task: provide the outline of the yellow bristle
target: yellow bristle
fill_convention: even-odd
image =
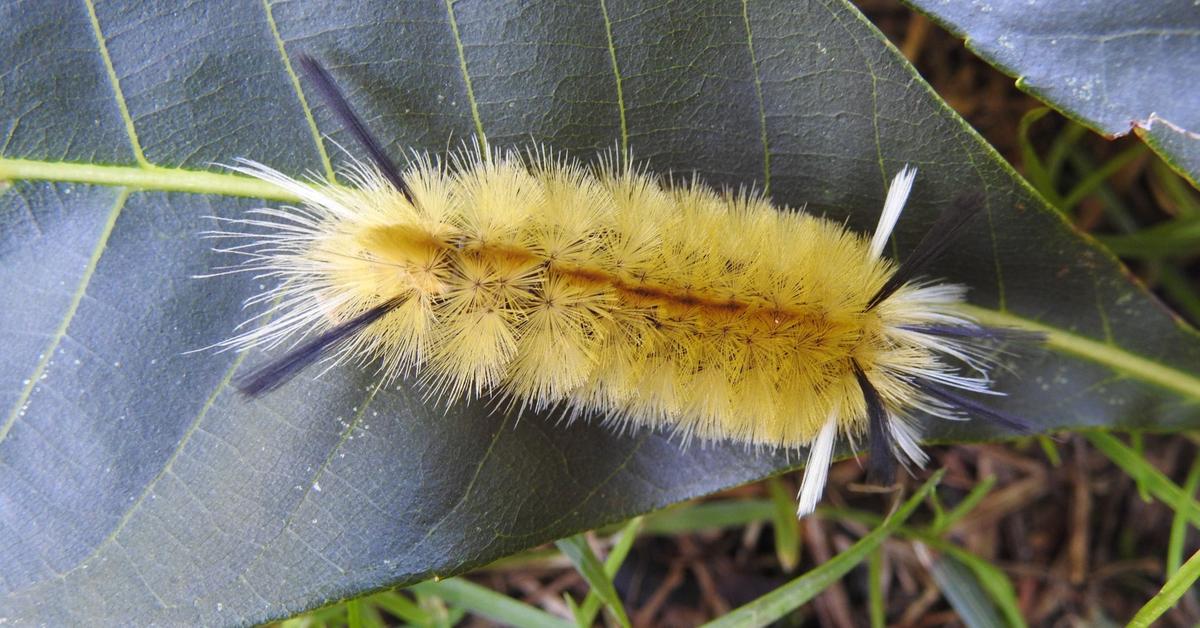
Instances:
[[[431,158],[417,158],[403,174],[408,190],[397,190],[370,166],[356,165],[348,178],[355,187],[320,186],[307,195],[302,224],[262,243],[262,267],[291,281],[279,289],[281,317],[228,343],[240,347],[277,342],[290,334],[333,328],[390,301],[397,303],[343,346],[341,358],[381,358],[387,379],[415,372],[430,394],[448,402],[467,397],[505,398],[513,407],[543,409],[562,406],[577,414],[601,416],[622,426],[664,427],[686,438],[731,439],[757,445],[795,447],[810,445],[831,421],[839,434],[858,438],[867,431],[867,406],[857,372],[860,368],[892,414],[902,417],[916,408],[938,408],[915,389],[912,380],[961,377],[940,356],[959,350],[953,341],[914,333],[911,326],[969,322],[954,311],[962,290],[938,284],[906,285],[874,308],[868,304],[897,268],[870,250],[868,239],[828,220],[776,207],[755,195],[718,193],[699,183],[669,184],[610,159],[594,170],[535,150],[525,159],[514,153],[463,153],[447,168]],[[271,181],[292,183],[278,173],[256,165],[245,170]],[[982,380],[964,380],[967,388],[983,386]]]

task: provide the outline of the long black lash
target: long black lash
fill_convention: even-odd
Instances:
[[[984,206],[982,196],[977,193],[960,196],[939,217],[925,234],[917,246],[907,258],[902,262],[897,270],[870,300],[866,309],[870,310],[893,294],[901,287],[922,272],[951,246],[971,219],[980,213]]]
[[[898,328],[905,330],[931,336],[977,340],[988,340],[1000,342],[1039,343],[1044,342],[1046,338],[1044,333],[1036,331],[1013,328],[955,324],[927,324],[925,325],[903,325]]]
[[[394,163],[387,155],[378,140],[370,133],[362,119],[355,113],[327,70],[314,58],[301,52],[297,57],[303,72],[317,87],[323,98],[343,124],[349,128],[356,139],[366,150],[371,160],[379,171],[383,173],[396,190],[402,194],[411,203],[413,199],[411,190],[404,181]]]
[[[307,367],[329,355],[330,351],[341,341],[355,334],[407,301],[407,297],[396,297],[372,308],[352,319],[343,323],[305,342],[278,359],[271,361],[236,379],[235,386],[244,394],[251,397],[260,396],[281,386]]]
[[[998,411],[967,397],[952,392],[944,386],[931,381],[918,379],[912,382],[925,394],[948,405],[975,415],[1012,430],[1026,434],[1036,433],[1036,426],[1027,420],[1019,417]]]
[[[868,481],[883,486],[891,486],[895,481],[896,460],[890,432],[887,425],[887,414],[877,389],[872,385],[859,364],[854,360],[853,365],[854,374],[863,393],[869,419],[869,444]]]

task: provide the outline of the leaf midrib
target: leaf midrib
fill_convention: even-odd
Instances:
[[[1200,399],[1200,376],[1167,366],[1153,359],[1133,353],[1108,342],[1103,342],[1005,311],[967,305],[964,309],[985,325],[1022,328],[1044,334],[1048,348],[1102,365],[1137,380],[1156,385],[1194,399]],[[1184,328],[1188,333],[1194,333],[1190,329]]]
[[[0,158],[0,181],[24,179],[127,187],[134,190],[180,192],[254,198],[295,203],[299,198],[269,183],[241,175],[179,168],[103,165]],[[1016,327],[1037,331],[1046,335],[1047,345],[1054,350],[1100,364],[1134,379],[1162,387],[1189,398],[1200,400],[1200,377],[1165,365],[1107,342],[1103,342],[1006,311],[970,306],[968,310],[986,324]]]
[[[46,161],[0,157],[0,181],[33,180],[56,182],[69,182],[107,186],[125,187],[135,191],[164,191],[254,198],[295,203],[299,198],[268,182],[238,174],[149,165],[139,166],[105,165],[59,161]]]

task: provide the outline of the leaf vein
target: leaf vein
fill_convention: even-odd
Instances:
[[[300,83],[299,78],[291,64],[285,48],[285,44],[278,28],[277,22],[274,18],[270,0],[262,0],[263,9],[275,43],[291,85],[296,95],[310,130],[328,180],[335,181],[336,177],[328,154],[314,116]]]
[[[264,556],[269,545],[291,530],[291,526],[294,522],[297,515],[318,483],[325,473],[337,453],[348,440],[360,423],[383,383],[382,378],[371,391],[361,405],[359,410],[344,430],[324,460],[304,487],[303,494],[288,514],[278,533],[269,540],[263,543],[257,553],[246,565],[241,573],[247,574]]]
[[[620,122],[621,136],[621,149],[624,156],[628,156],[628,132],[626,108],[623,92],[623,79],[618,64],[610,17],[607,9],[606,0],[599,0],[605,26],[607,45],[611,64],[615,79],[615,85]]]
[[[465,83],[466,93],[476,131],[477,137],[484,155],[489,155],[488,144],[479,112],[476,98],[474,92],[471,77],[468,71],[466,57],[453,6],[455,0],[444,0],[452,35],[457,52],[461,74]]]
[[[111,543],[120,547],[118,537],[146,499],[152,492],[162,478],[172,473],[172,467],[191,438],[200,428],[201,424],[221,392],[227,387],[236,371],[248,354],[240,352],[234,360],[223,377],[206,400],[195,418],[185,431],[171,454],[157,474],[146,485],[143,490],[124,513],[112,531],[86,556],[75,564],[75,566],[58,576],[61,581],[69,575],[81,569],[92,559],[99,555],[100,551]]]
[[[429,540],[434,534],[449,518],[470,497],[473,490],[496,445],[500,440],[505,431],[508,421],[506,417],[497,427],[487,448],[476,465],[470,480],[464,488],[461,496],[429,529],[422,539],[414,544],[414,548]]]
[[[747,40],[747,47],[753,72],[760,127],[760,135],[763,148],[764,172],[763,195],[769,195],[771,175],[770,154],[766,119],[765,106],[762,89],[762,83],[753,42],[753,36],[748,11],[748,0],[742,0],[742,14]]]
[[[149,168],[153,167],[145,156],[121,87],[119,78],[113,65],[95,8],[93,0],[84,0],[88,13],[89,19],[110,84],[113,90],[114,98],[131,144],[136,162],[142,166]]]
[[[3,424],[0,424],[0,443],[4,440],[22,413],[40,379],[45,372],[58,346],[67,334],[67,330],[81,303],[114,227],[128,197],[129,193],[127,189],[118,193],[94,248],[65,313],[39,360]]]

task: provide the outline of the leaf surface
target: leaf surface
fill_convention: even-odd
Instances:
[[[1200,58],[1200,6],[1191,0],[1154,0],[1134,4],[1080,0],[1029,1],[1025,0],[904,0],[966,40],[968,47],[1000,70],[1017,78],[1017,86],[1099,133],[1112,137],[1135,131],[1178,172],[1200,188],[1200,86],[1195,79],[1196,60]]]
[[[239,216],[271,191],[224,173],[215,163],[250,157],[292,174],[325,173],[345,161],[335,144],[351,140],[294,74],[289,58],[302,50],[325,60],[357,109],[396,156],[410,149],[439,152],[482,131],[496,147],[541,140],[585,158],[625,144],[655,171],[696,172],[715,185],[758,185],[783,204],[829,215],[863,231],[874,225],[888,179],[906,162],[921,168],[914,195],[896,234],[895,251],[909,251],[942,208],[963,191],[982,190],[989,210],[936,272],[971,286],[979,313],[990,322],[1030,325],[1049,331],[1049,348],[1021,355],[996,385],[1011,394],[995,403],[1049,430],[1090,426],[1173,429],[1198,425],[1200,341],[1127,277],[1114,259],[1072,230],[935,96],[864,18],[843,1],[514,3],[371,1],[214,2],[123,5],[83,2],[44,12],[33,2],[0,3],[0,180],[14,180],[0,195],[0,334],[6,354],[0,369],[0,619],[31,623],[229,624],[268,621],[378,588],[458,573],[525,548],[797,466],[800,453],[751,451],[727,442],[689,448],[659,433],[614,434],[601,426],[495,414],[477,403],[435,408],[410,384],[378,390],[370,370],[349,368],[307,374],[267,398],[248,402],[227,385],[236,371],[262,354],[189,353],[227,337],[246,316],[239,303],[264,287],[248,277],[191,278],[224,263],[198,235],[217,216]],[[978,422],[930,422],[925,429],[933,440],[960,441],[1010,436]]]

